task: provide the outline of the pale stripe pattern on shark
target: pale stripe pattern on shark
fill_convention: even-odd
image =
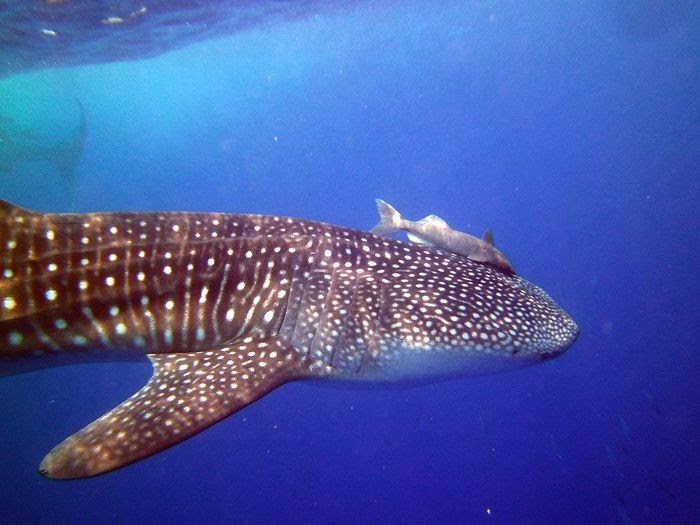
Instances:
[[[186,439],[286,382],[306,378],[364,381],[427,380],[447,376],[487,373],[537,362],[560,354],[574,342],[579,328],[543,290],[519,277],[451,253],[328,224],[276,216],[205,213],[131,213],[41,214],[0,202],[0,375],[76,362],[150,357],[155,372],[144,389],[56,447],[42,462],[41,472],[52,478],[90,477],[129,464]]]

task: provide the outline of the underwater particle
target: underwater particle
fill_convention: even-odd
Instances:
[[[109,17],[104,19],[103,20],[102,18],[101,23],[105,25],[109,25],[120,24],[124,22],[124,19],[120,17]]]
[[[130,17],[134,17],[146,14],[147,10],[147,8],[148,7],[144,6],[139,9],[130,13],[129,15]]]

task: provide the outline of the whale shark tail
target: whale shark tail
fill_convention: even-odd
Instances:
[[[84,107],[79,99],[74,97],[79,109],[79,121],[74,131],[65,139],[54,146],[50,161],[57,169],[68,186],[72,188],[75,181],[75,175],[84,147],[87,131],[87,121]]]
[[[372,228],[369,232],[379,235],[384,235],[400,231],[404,220],[400,213],[392,206],[381,199],[376,199],[376,203],[380,219],[379,223]]]
[[[25,129],[9,117],[0,115],[0,172],[12,174],[17,163],[34,162],[46,163],[54,167],[65,183],[69,191],[73,191],[75,180],[75,174],[83,152],[87,131],[87,120],[85,111],[80,100],[75,98],[79,113],[78,125],[67,136],[56,141],[52,136],[41,133],[35,129]]]

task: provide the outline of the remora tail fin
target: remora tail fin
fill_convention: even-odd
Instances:
[[[400,231],[403,218],[399,212],[393,207],[391,205],[380,199],[376,199],[376,203],[380,219],[379,223],[369,232],[379,235],[383,235]]]

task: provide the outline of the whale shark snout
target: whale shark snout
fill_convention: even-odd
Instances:
[[[545,360],[551,359],[564,353],[567,349],[571,347],[578,337],[579,333],[579,327],[567,313],[562,311],[558,318],[548,320],[546,331],[548,335],[549,344],[544,351],[541,352],[541,358]]]
[[[579,334],[579,327],[569,314],[558,305],[545,291],[533,284],[529,283],[531,293],[541,301],[542,307],[534,309],[537,320],[537,333],[533,339],[537,357],[546,360],[559,356],[572,346]]]

